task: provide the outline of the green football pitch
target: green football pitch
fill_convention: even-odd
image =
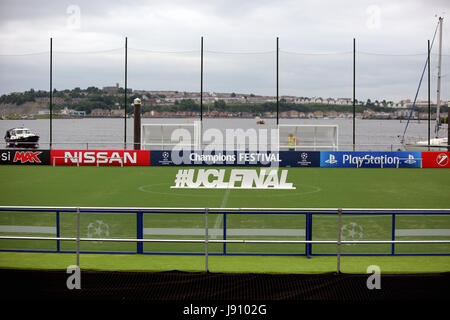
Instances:
[[[295,190],[250,190],[172,189],[178,167],[78,167],[1,166],[0,205],[23,206],[136,207],[263,208],[448,208],[450,189],[450,170],[443,169],[347,168],[288,168],[287,181],[294,183]],[[222,239],[224,223],[227,229],[227,239],[305,240],[305,215],[271,214],[236,214],[230,215],[210,214],[209,223],[211,239]],[[335,266],[335,257],[315,257],[308,259],[300,257],[220,256],[214,256],[211,260],[217,271],[246,272],[328,272]],[[146,255],[82,255],[87,268],[125,270],[202,270],[202,256]],[[144,214],[144,237],[168,239],[203,239],[204,216],[191,214]],[[81,237],[136,238],[136,215],[129,213],[82,213],[80,225]],[[342,257],[348,261],[348,272],[364,272],[363,265],[392,261],[384,268],[396,272],[421,272],[450,271],[450,257]],[[47,236],[54,235],[55,212],[1,212],[0,217],[0,235]],[[397,231],[396,240],[411,240],[424,239],[423,235],[417,235],[417,230],[426,230],[426,240],[449,239],[450,215],[397,215],[394,221]],[[343,236],[350,240],[392,240],[392,215],[377,216],[361,214],[343,216]],[[70,254],[16,253],[0,253],[0,267],[47,268],[52,264],[56,268],[72,258]],[[305,244],[226,244],[210,244],[210,253],[220,253],[282,254],[305,254]],[[313,240],[335,240],[337,236],[337,217],[332,215],[313,215]],[[182,244],[144,243],[144,252],[164,253],[169,252],[204,253],[204,244]],[[56,250],[56,241],[0,240],[0,249]],[[80,250],[103,251],[136,252],[136,243],[96,242],[82,242]],[[450,253],[449,244],[395,245],[395,253]],[[354,245],[342,246],[342,253],[390,254],[392,249],[391,244],[373,245]],[[72,213],[62,213],[60,217],[61,237],[75,237],[76,216]],[[336,253],[336,246],[313,244],[313,253]],[[70,251],[75,249],[75,243],[62,241],[59,249]],[[299,266],[291,261],[302,261]],[[232,168],[226,168],[228,174]]]

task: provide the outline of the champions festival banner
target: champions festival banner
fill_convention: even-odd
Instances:
[[[397,167],[420,168],[421,164],[422,152],[357,152],[335,151],[331,152],[323,151],[320,154],[320,166],[323,167]]]
[[[177,151],[151,151],[151,159],[150,164],[154,166],[259,166],[300,167],[320,167],[320,152],[302,151],[257,152],[243,151],[193,151],[179,150]]]

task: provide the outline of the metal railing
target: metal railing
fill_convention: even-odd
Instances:
[[[57,250],[32,250],[0,249],[0,251],[11,251],[76,253],[78,265],[80,253],[127,253],[125,252],[103,251],[80,251],[80,242],[115,242],[136,243],[136,254],[161,254],[161,252],[146,252],[143,247],[143,243],[191,243],[204,244],[204,253],[165,252],[164,254],[197,254],[205,256],[205,269],[208,270],[208,255],[256,255],[249,253],[227,253],[226,244],[305,244],[305,253],[276,254],[272,253],[258,253],[258,255],[303,255],[308,257],[324,255],[337,255],[337,272],[340,268],[340,257],[346,255],[450,255],[450,252],[438,253],[395,253],[395,244],[450,244],[450,239],[432,240],[396,240],[396,232],[395,223],[397,215],[450,215],[450,209],[350,209],[328,208],[132,208],[110,207],[64,207],[0,206],[0,212],[56,212],[56,236],[0,236],[0,240],[36,240],[57,241]],[[305,240],[227,239],[227,233],[226,216],[235,214],[289,214],[305,216]],[[176,214],[197,214],[204,215],[205,220],[204,239],[170,239],[144,238],[144,214],[159,214],[157,213]],[[136,238],[118,238],[106,237],[100,238],[80,237],[80,222],[82,213],[136,213]],[[360,215],[392,215],[392,237],[388,240],[345,240],[342,236],[342,215]],[[337,215],[338,220],[336,228],[337,234],[337,240],[312,240],[312,221],[313,215]],[[379,254],[341,253],[342,244],[391,244],[391,252]],[[76,237],[61,237],[60,213],[76,213]],[[223,239],[210,239],[209,218],[210,214],[223,215]],[[337,253],[312,253],[312,244],[321,244],[336,245]],[[76,241],[76,251],[61,250],[60,241]],[[223,253],[209,253],[209,244],[223,244]]]

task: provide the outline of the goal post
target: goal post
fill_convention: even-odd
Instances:
[[[282,124],[278,124],[279,134],[279,144],[280,150],[309,150],[338,151],[338,125],[304,125]]]
[[[147,150],[151,149],[158,150],[170,150],[176,146],[183,146],[183,148],[198,149],[200,148],[200,135],[201,126],[199,121],[195,121],[194,123],[165,123],[143,124],[141,126],[141,150]]]

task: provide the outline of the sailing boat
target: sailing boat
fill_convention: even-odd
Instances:
[[[435,128],[435,137],[432,139],[422,141],[418,141],[413,144],[404,144],[405,149],[408,151],[446,151],[448,144],[448,138],[439,138],[439,130],[441,125],[440,120],[440,107],[441,101],[440,97],[441,75],[442,44],[442,28],[443,18],[439,16],[439,47],[438,64],[437,87],[436,121]]]

